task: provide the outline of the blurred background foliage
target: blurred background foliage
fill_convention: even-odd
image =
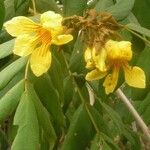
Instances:
[[[122,86],[122,90],[131,101],[148,126],[150,125],[150,67],[150,49],[148,41],[150,34],[150,0],[89,0],[4,0],[0,0],[0,88],[0,149],[5,150],[9,149],[16,150],[59,150],[100,150],[133,150],[150,149],[148,144],[144,136],[125,106],[117,97],[114,93],[108,96],[104,92],[102,85],[102,81],[96,81],[87,84],[84,78],[86,71],[83,56],[84,48],[80,36],[76,36],[72,42],[62,47],[63,51],[57,52],[58,48],[54,46],[52,50],[53,56],[52,65],[49,72],[38,78],[33,75],[29,70],[29,77],[30,83],[27,91],[24,91],[24,74],[26,62],[26,58],[19,58],[12,54],[15,39],[8,34],[3,27],[4,22],[16,16],[22,15],[37,20],[39,14],[49,10],[59,13],[64,16],[81,15],[88,9],[96,9],[97,12],[110,12],[120,24],[126,24],[129,30],[122,30],[120,33],[124,40],[128,40],[132,42],[134,57],[132,64],[139,66],[146,72],[146,88],[142,90],[132,88],[124,84]],[[94,105],[90,105],[89,85],[95,95],[95,100]],[[35,6],[38,14],[34,16],[33,9],[33,2],[35,2]],[[118,86],[123,84],[119,82]],[[66,60],[62,56],[65,55]],[[67,71],[70,70],[71,74]]]

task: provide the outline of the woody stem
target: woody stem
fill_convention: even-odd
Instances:
[[[122,89],[118,89],[116,92],[116,94],[120,99],[126,106],[132,115],[139,126],[147,138],[147,139],[150,143],[150,134],[149,130],[147,126],[141,117],[133,106],[130,101],[126,96],[121,90]]]

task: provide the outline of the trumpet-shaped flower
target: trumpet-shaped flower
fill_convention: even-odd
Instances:
[[[15,17],[9,21],[4,24],[4,26],[9,34],[15,37],[17,37],[15,42],[14,51],[13,49],[14,54],[24,57],[30,55],[31,55],[30,59],[30,63],[31,69],[36,76],[39,76],[48,71],[49,68],[51,64],[51,52],[49,51],[51,44],[60,45],[66,44],[66,43],[70,42],[73,38],[73,36],[69,34],[65,34],[64,31],[65,27],[61,25],[62,20],[62,16],[51,11],[50,11],[43,13],[40,18],[40,23],[36,23],[29,19],[29,18],[21,16]]]
[[[103,58],[101,58],[101,61],[103,61],[99,64],[97,60],[93,57],[91,58],[95,60],[95,62],[93,69],[92,67],[93,70],[86,75],[86,80],[90,80],[89,81],[100,79],[106,76],[103,86],[105,87],[105,90],[106,94],[112,93],[115,89],[117,85],[119,74],[119,72],[121,68],[124,70],[125,78],[126,83],[131,86],[139,88],[145,88],[145,74],[143,70],[137,66],[131,67],[128,63],[132,58],[132,56],[131,43],[127,41],[123,41],[119,42],[117,41],[109,40],[105,45],[105,49],[107,56],[105,56],[105,57],[101,55]],[[107,68],[106,66],[107,71],[102,70],[100,66],[102,66],[100,64],[104,64],[106,63]]]

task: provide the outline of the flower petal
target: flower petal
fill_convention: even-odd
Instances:
[[[59,25],[60,27],[62,20],[62,16],[61,15],[56,13],[52,11],[48,11],[42,14],[40,19],[42,24],[47,23],[49,23],[50,27],[54,27]]]
[[[30,63],[31,69],[33,72],[37,77],[42,75],[43,73],[47,72],[51,64],[51,53],[48,49],[48,47],[41,46],[41,47],[34,50],[32,54],[30,59]]]
[[[52,35],[57,35],[58,32],[62,32],[63,28],[63,26],[61,24],[63,18],[62,17],[60,14],[56,14],[56,13],[52,11],[48,11],[44,13],[41,15],[41,20],[42,26],[46,29],[51,31],[52,33]]]
[[[90,61],[92,58],[92,49],[88,47],[87,48],[84,53],[84,58],[86,62]]]
[[[94,60],[93,62],[92,55],[92,49],[88,47],[85,51],[84,54],[84,58],[86,63],[86,67],[87,69],[91,69],[95,67]]]
[[[56,45],[62,45],[67,43],[71,41],[72,39],[73,41],[73,36],[70,34],[65,35],[64,33],[64,35],[60,35],[55,38],[52,39],[52,43]]]
[[[97,69],[93,70],[91,72],[87,73],[86,78],[87,82],[88,81],[98,80],[106,76],[107,72],[101,72]]]
[[[26,56],[32,53],[36,45],[36,43],[34,43],[34,41],[36,37],[31,36],[27,34],[22,34],[24,35],[20,35],[16,38],[15,42],[14,51],[13,49],[14,54],[15,54],[19,56]]]
[[[103,86],[105,87],[105,89],[106,94],[108,94],[112,93],[115,89],[115,88],[117,85],[119,72],[119,68],[114,68],[113,71],[113,73],[108,75],[107,76],[105,79],[104,84],[103,82]]]
[[[112,60],[117,59],[124,60],[128,60],[128,61],[132,59],[132,53],[131,46],[131,42],[127,41],[122,41],[118,42],[118,41],[109,40],[107,43],[106,41],[105,48],[107,51],[107,53],[108,59]]]
[[[15,17],[11,19],[12,20],[6,22],[4,25],[4,26],[9,34],[15,37],[22,34],[34,32],[34,30],[39,26],[31,20],[26,17],[20,16],[19,17]]]
[[[144,71],[140,68],[136,66],[132,67],[128,66],[129,67],[124,67],[125,76],[125,80],[128,85],[139,88],[145,88],[146,85],[145,84],[146,77]]]
[[[93,59],[97,68],[101,71],[104,72],[107,70],[105,62],[106,62],[106,58],[107,54],[105,49],[103,48],[97,52],[95,51],[97,50],[93,49]]]

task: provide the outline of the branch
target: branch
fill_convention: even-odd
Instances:
[[[122,101],[126,106],[134,118],[138,125],[141,129],[147,138],[147,139],[150,143],[150,134],[149,129],[143,120],[138,113],[129,100],[121,90],[122,89],[118,89],[116,92],[116,94]]]

